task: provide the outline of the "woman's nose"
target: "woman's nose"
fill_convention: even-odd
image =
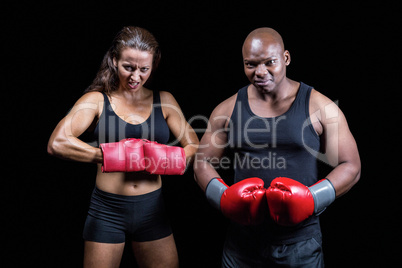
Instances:
[[[135,81],[138,81],[140,77],[139,72],[137,69],[136,71],[132,72],[131,77],[130,78]]]

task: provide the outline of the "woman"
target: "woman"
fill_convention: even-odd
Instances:
[[[186,121],[176,100],[170,93],[153,91],[143,86],[160,61],[159,45],[152,34],[146,30],[138,27],[124,27],[116,36],[111,47],[104,57],[99,72],[91,85],[65,118],[61,120],[50,137],[47,151],[52,155],[66,159],[98,164],[96,183],[84,229],[85,248],[84,257],[84,267],[118,267],[120,263],[127,238],[131,240],[135,257],[140,267],[156,267],[161,264],[165,267],[178,267],[178,256],[172,232],[167,220],[161,193],[161,176],[147,171],[125,172],[117,167],[108,168],[121,159],[121,152],[113,152],[113,148],[128,149],[128,142],[140,140],[144,143],[167,144],[170,131],[180,143],[187,165],[196,152],[199,141],[194,131]],[[157,165],[159,161],[150,161]],[[117,170],[122,172],[104,172]],[[109,166],[106,169],[106,158]]]

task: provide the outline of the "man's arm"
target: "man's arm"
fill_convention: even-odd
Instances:
[[[313,125],[320,137],[323,145],[323,149],[328,162],[334,169],[327,175],[327,179],[331,182],[336,192],[336,197],[343,195],[348,191],[356,184],[360,177],[361,168],[360,157],[358,151],[356,142],[350,130],[346,119],[343,113],[336,104],[326,97],[313,89],[311,94],[310,113],[312,119]]]
[[[231,106],[233,110],[233,104],[230,103],[230,98],[216,107],[210,117],[207,128],[200,142],[199,148],[196,154],[194,164],[194,173],[196,181],[203,191],[205,191],[208,184],[214,177],[220,177],[212,164],[219,162],[223,154],[228,141],[227,131],[225,129],[228,123],[230,115],[229,112]]]
[[[336,104],[323,95],[314,90],[311,92],[310,107],[310,118],[314,128],[321,139],[324,155],[319,155],[319,158],[335,168],[327,175],[326,179],[322,179],[313,185],[307,186],[290,178],[280,177],[273,180],[266,193],[269,210],[272,219],[280,225],[289,226],[297,225],[312,215],[318,215],[338,197],[344,194],[356,184],[360,177],[360,159],[356,143],[349,129],[345,116]]]
[[[221,158],[228,143],[228,139],[227,128],[234,105],[236,99],[236,95],[217,106],[211,114],[207,129],[201,140],[200,146],[195,158],[194,165],[194,169],[195,179],[205,194],[208,201],[212,206],[221,211],[224,216],[242,225],[248,225],[259,224],[263,221],[266,210],[266,201],[264,183],[260,178],[247,178],[229,186],[223,180],[215,169],[213,165],[219,164]]]

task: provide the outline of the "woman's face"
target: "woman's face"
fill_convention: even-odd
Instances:
[[[151,73],[152,69],[153,57],[153,53],[146,51],[141,51],[136,49],[130,48],[126,48],[121,51],[120,59],[113,58],[113,64],[117,67],[119,80],[119,90],[130,91],[136,91],[140,90],[148,79]]]

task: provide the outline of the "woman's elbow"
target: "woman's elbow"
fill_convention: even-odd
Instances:
[[[61,157],[63,150],[62,142],[58,141],[54,138],[50,138],[50,139],[47,145],[47,153],[52,156],[59,157]]]
[[[50,155],[54,156],[55,154],[55,149],[54,142],[51,138],[48,142],[47,147],[47,153]]]

